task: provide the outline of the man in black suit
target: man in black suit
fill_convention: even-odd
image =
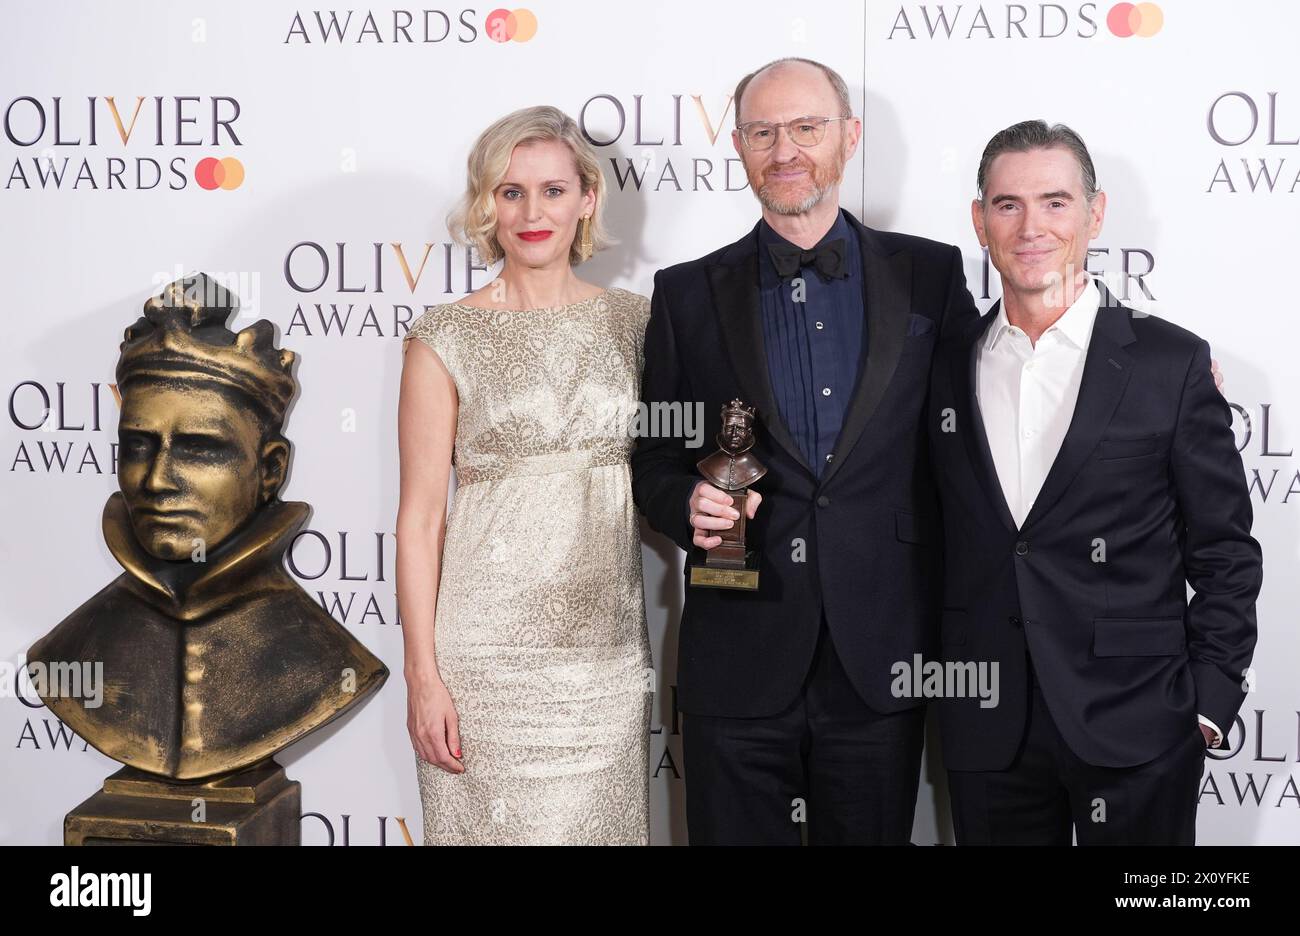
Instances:
[[[1089,240],[1100,233],[1106,202],[1084,143],[1071,129],[1031,120],[999,132],[984,151],[972,213],[975,229],[1002,278],[1003,298],[987,315],[941,344],[933,370],[928,425],[945,529],[941,655],[946,666],[993,664],[1000,676],[996,706],[970,696],[942,700],[939,718],[958,843],[1070,844],[1112,843],[1194,843],[1197,795],[1207,745],[1219,745],[1237,713],[1256,638],[1255,604],[1262,577],[1261,549],[1251,535],[1252,510],[1227,404],[1216,389],[1207,342],[1176,325],[1126,308],[1084,270]]]
[[[740,240],[702,258],[657,272],[645,344],[643,404],[702,404],[709,441],[718,435],[722,406],[737,397],[758,410],[756,457],[769,469],[750,496],[747,541],[760,555],[760,588],[753,592],[687,586],[679,639],[678,678],[691,843],[799,843],[805,819],[810,843],[905,843],[910,839],[923,737],[923,700],[890,693],[893,662],[935,650],[940,574],[936,495],[928,463],[923,403],[937,337],[978,318],[956,247],[866,228],[838,206],[839,182],[862,133],[842,77],[819,63],[797,59],[774,62],[742,80],[734,95],[737,125],[732,138],[762,208],[762,220]],[[726,495],[701,479],[695,463],[710,452],[676,438],[642,436],[632,459],[634,499],[651,524],[699,561],[737,517]]]

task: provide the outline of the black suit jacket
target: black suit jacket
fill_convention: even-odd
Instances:
[[[694,464],[715,449],[722,405],[737,396],[758,409],[755,454],[769,471],[755,486],[764,499],[747,530],[747,542],[760,552],[761,583],[757,593],[687,586],[679,637],[678,706],[688,714],[752,717],[777,713],[794,699],[810,666],[823,612],[848,676],[868,705],[881,712],[911,708],[919,700],[894,698],[889,691],[891,663],[933,646],[937,637],[939,572],[938,513],[922,418],[932,356],[941,332],[977,318],[957,248],[918,238],[868,229],[848,215],[860,238],[865,283],[868,350],[831,462],[817,479],[782,422],[771,391],[760,319],[757,225],[740,240],[705,257],[657,272],[645,342],[642,403],[703,403],[703,446],[689,449],[684,438],[639,437],[632,459],[634,501],[653,527],[701,560],[688,519],[690,494],[701,477]]]
[[[1004,769],[1014,757],[1025,726],[1028,651],[1054,722],[1072,751],[1092,766],[1125,767],[1144,763],[1187,739],[1201,713],[1227,732],[1244,698],[1243,681],[1256,637],[1255,603],[1262,579],[1261,549],[1251,535],[1252,509],[1227,405],[1213,382],[1208,344],[1187,330],[1120,305],[1099,281],[1102,300],[1087,353],[1078,399],[1065,440],[1022,528],[1016,529],[995,472],[976,396],[975,355],[998,306],[940,347],[934,369],[928,423],[942,506],[945,562],[941,655],[945,661],[997,661],[1000,670],[999,705],[982,709],[976,699],[944,700],[938,713],[946,767],[962,770]],[[1187,602],[1188,582],[1196,596]]]

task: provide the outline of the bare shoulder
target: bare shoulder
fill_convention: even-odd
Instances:
[[[457,307],[493,311],[500,309],[501,307],[499,302],[494,301],[494,297],[502,292],[503,288],[499,280],[495,279],[469,293],[456,303],[444,304],[449,308]]]

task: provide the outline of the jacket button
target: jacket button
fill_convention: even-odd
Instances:
[[[817,499],[817,505],[824,508],[830,505],[830,500],[828,496],[824,495],[820,495]]]
[[[1008,619],[1009,623],[1014,627],[1020,627],[1022,623],[1021,618],[1017,616],[1010,616]]]
[[[1026,556],[1029,552],[1029,544],[1025,541],[1018,541],[1015,545],[1015,552],[1017,556]]]

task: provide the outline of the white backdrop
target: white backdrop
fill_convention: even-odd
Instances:
[[[582,119],[606,164],[612,229],[622,242],[581,270],[587,279],[648,293],[655,269],[708,252],[742,235],[759,216],[730,142],[730,92],[744,72],[781,55],[811,56],[842,71],[865,123],[864,149],[848,168],[841,202],[869,224],[960,244],[981,309],[998,295],[968,221],[976,166],[985,141],[1000,128],[1030,116],[1069,123],[1089,142],[1110,207],[1092,268],[1127,282],[1129,299],[1208,338],[1226,376],[1266,561],[1255,684],[1230,735],[1231,752],[1208,761],[1197,833],[1203,843],[1300,842],[1300,641],[1291,612],[1297,601],[1300,405],[1294,357],[1300,338],[1294,294],[1283,288],[1300,232],[1300,76],[1293,64],[1300,9],[1289,2],[1182,0],[1140,5],[1129,37],[1127,4],[822,2],[787,3],[584,3],[534,0],[535,35],[523,42],[491,38],[491,7],[387,5],[336,11],[284,2],[0,5],[0,260],[6,340],[3,369],[0,661],[7,667],[0,704],[0,842],[60,842],[62,817],[116,767],[68,731],[14,681],[26,647],[121,571],[99,536],[100,509],[113,489],[117,410],[111,386],[121,333],[160,286],[193,269],[215,274],[246,301],[236,328],[266,317],[300,359],[301,394],[285,426],[295,457],[283,498],[310,502],[315,512],[291,554],[300,582],[390,666],[393,676],[377,698],[279,757],[303,785],[304,843],[362,844],[420,842],[420,810],[406,720],[393,570],[397,477],[395,418],[402,332],[423,305],[452,300],[488,281],[448,239],[443,218],[462,188],[467,147],[490,120],[521,106],[549,102]],[[681,749],[672,710],[681,557],[669,543],[646,532],[646,597],[660,682],[651,737],[653,842],[685,842]],[[916,843],[951,842],[941,768],[930,750],[914,834]],[[240,184],[205,190],[206,158],[244,170]]]

